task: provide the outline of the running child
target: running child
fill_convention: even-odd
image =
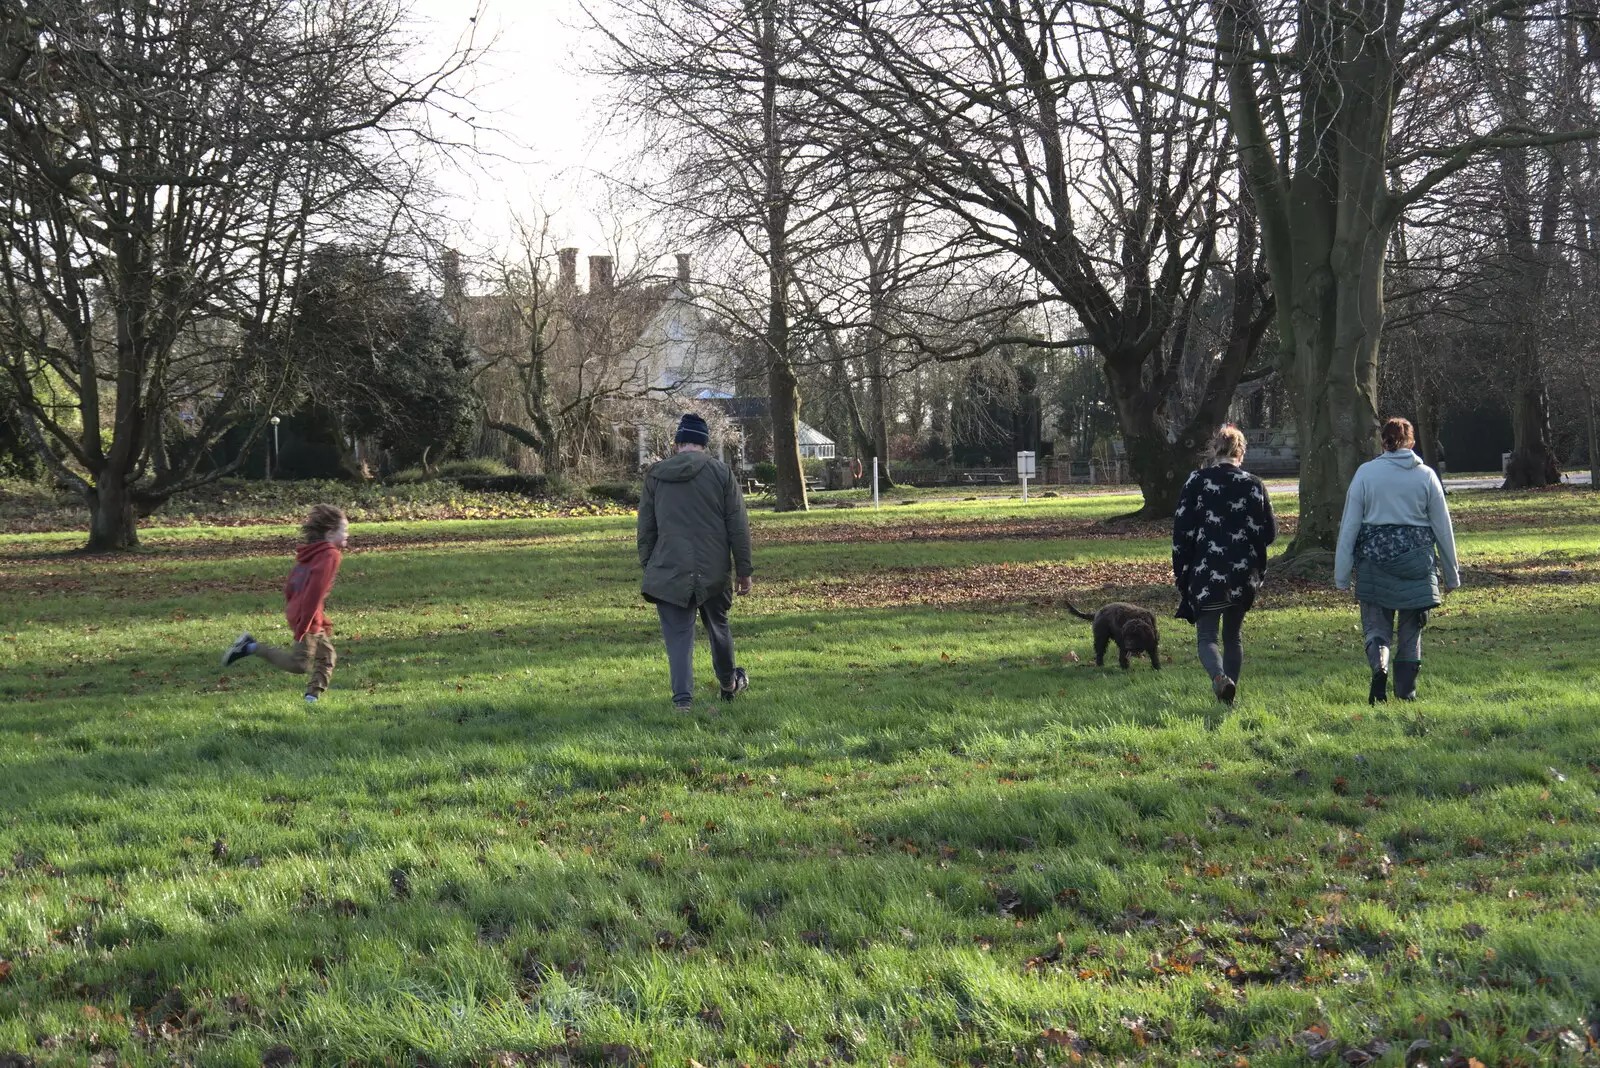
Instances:
[[[316,702],[328,686],[337,658],[331,640],[332,626],[323,610],[334,583],[348,537],[348,521],[342,510],[329,504],[314,505],[302,527],[303,542],[296,551],[296,563],[285,584],[286,616],[296,643],[288,649],[259,644],[248,632],[241,635],[225,652],[221,661],[224,668],[250,655],[259,656],[281,670],[303,675],[311,673],[304,700],[309,703]]]

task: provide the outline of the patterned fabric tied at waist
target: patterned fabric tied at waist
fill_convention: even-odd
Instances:
[[[1434,545],[1434,535],[1432,527],[1400,524],[1362,524],[1357,541],[1357,556],[1380,563],[1396,559],[1419,548]]]

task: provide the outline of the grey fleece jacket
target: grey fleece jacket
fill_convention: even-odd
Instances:
[[[637,552],[643,569],[642,592],[647,599],[691,608],[728,593],[732,571],[742,578],[752,574],[751,540],[742,492],[727,466],[704,452],[689,449],[653,465],[645,475],[637,523]]]
[[[1342,590],[1350,586],[1358,538],[1362,524],[1425,526],[1433,529],[1445,589],[1454,589],[1461,584],[1451,520],[1440,480],[1412,449],[1396,449],[1372,460],[1359,467],[1347,492],[1337,546],[1335,566],[1335,586]]]

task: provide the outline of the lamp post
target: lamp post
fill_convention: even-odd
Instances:
[[[269,481],[273,476],[279,453],[279,446],[278,427],[280,423],[280,416],[274,415],[269,419],[273,433],[273,445],[271,459],[268,470]]]

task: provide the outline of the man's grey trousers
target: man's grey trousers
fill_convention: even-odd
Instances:
[[[674,705],[681,707],[692,705],[694,698],[693,666],[695,642],[695,622],[697,614],[706,627],[710,640],[713,668],[720,685],[725,689],[733,684],[735,666],[734,649],[728,612],[734,600],[731,590],[696,607],[682,607],[662,602],[656,604],[662,632],[668,655]]]

